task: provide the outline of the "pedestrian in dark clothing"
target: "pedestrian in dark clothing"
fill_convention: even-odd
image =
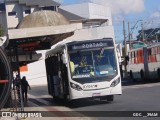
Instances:
[[[25,103],[26,103],[28,99],[27,98],[28,88],[31,89],[31,88],[27,81],[25,76],[24,75],[21,81],[22,92],[23,100]]]
[[[16,77],[13,82],[13,84],[17,87],[15,88],[19,89],[20,82],[20,78],[19,75],[16,75]]]
[[[18,99],[20,102],[20,83],[21,81],[19,75],[16,75],[16,76],[13,82],[13,89],[16,89],[17,91]]]

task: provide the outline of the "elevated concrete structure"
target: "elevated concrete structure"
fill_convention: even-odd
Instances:
[[[66,32],[66,34],[82,28],[82,24],[80,23],[76,24],[72,24],[68,25],[55,26],[43,27],[32,28],[18,29],[11,29],[8,31],[9,35],[9,39],[11,40],[15,39],[24,38],[43,36],[52,35],[65,34]]]
[[[16,44],[19,49],[18,52],[20,55],[19,54],[19,59],[20,65],[23,65],[24,62],[26,64],[32,62],[39,60],[41,59],[40,53],[39,55],[33,54],[34,51],[38,49],[38,50],[42,50],[51,48],[51,46],[64,39],[73,35],[75,31],[82,28],[82,24],[81,23],[77,23],[71,24],[70,23],[64,16],[59,13],[52,11],[37,11],[39,12],[35,12],[23,18],[23,20],[19,24],[17,27],[17,29],[9,29],[8,32],[9,43],[8,47],[9,49],[14,47],[15,45]],[[39,46],[43,46],[41,47],[39,49]],[[12,62],[15,62],[13,59]],[[47,43],[47,48],[46,46]],[[31,55],[29,54],[32,53]]]
[[[0,12],[0,23],[3,26],[5,34],[6,35],[8,39],[6,43],[7,43],[8,47],[7,53],[11,58],[13,63],[14,61],[15,63],[15,57],[16,53],[12,51],[9,50],[13,49],[18,48],[17,54],[19,55],[18,60],[19,58],[20,65],[27,64],[41,59],[41,58],[40,54],[36,55],[35,51],[38,50],[49,49],[53,45],[58,42],[68,37],[72,36],[77,29],[81,29],[82,27],[81,21],[76,22],[75,24],[71,24],[68,19],[61,14],[55,11],[58,11],[58,7],[60,4],[55,1],[51,0],[36,0],[32,1],[28,0],[6,0],[4,4],[0,4],[1,7]],[[20,46],[24,46],[25,47],[20,47]]]

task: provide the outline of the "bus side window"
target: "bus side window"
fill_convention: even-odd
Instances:
[[[136,51],[132,52],[134,53],[134,64],[136,64]]]

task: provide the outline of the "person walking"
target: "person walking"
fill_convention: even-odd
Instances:
[[[19,76],[20,75],[16,75],[15,79],[13,81],[13,89],[17,90],[18,101],[20,102],[20,84],[21,80]]]
[[[24,75],[21,81],[22,93],[23,100],[26,104],[27,103],[28,97],[27,98],[28,88],[31,90],[31,88],[28,82],[29,81],[27,81],[25,76]]]

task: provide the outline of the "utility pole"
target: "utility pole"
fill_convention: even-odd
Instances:
[[[155,36],[156,34],[156,41],[158,44],[158,36],[156,32]]]
[[[127,54],[126,52],[127,52],[126,39],[126,32],[125,25],[125,21],[123,21],[123,27],[124,41],[124,57],[125,59]],[[127,64],[126,58],[125,61],[124,65],[125,73],[125,77],[127,77],[127,66],[126,62]]]
[[[129,44],[129,50],[131,47],[131,36],[130,27],[130,23],[128,21],[128,32]]]
[[[143,20],[141,25],[142,29],[142,41],[144,42],[145,39],[144,30]]]
[[[123,21],[123,28],[124,40],[124,46],[126,50],[126,32],[125,25],[125,21]]]

